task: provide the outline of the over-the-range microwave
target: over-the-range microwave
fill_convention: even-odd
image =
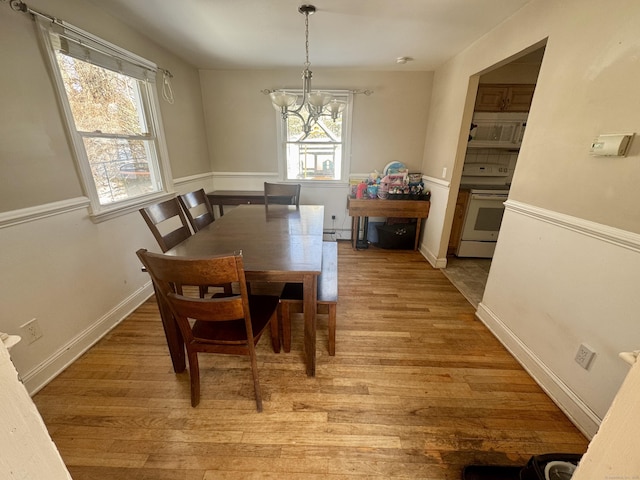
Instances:
[[[479,112],[474,114],[470,128],[468,148],[508,148],[515,149],[520,147],[525,131],[527,119],[527,113],[494,112]]]

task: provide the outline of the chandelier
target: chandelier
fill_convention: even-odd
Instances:
[[[335,121],[346,106],[346,102],[335,99],[330,93],[318,91],[312,91],[311,85],[312,73],[310,69],[309,52],[309,15],[314,14],[317,8],[313,5],[301,5],[297,10],[305,16],[305,41],[306,59],[302,74],[303,86],[301,99],[298,103],[298,95],[292,94],[285,91],[270,91],[270,98],[275,109],[281,112],[283,120],[293,116],[300,119],[305,136],[309,134],[313,125],[318,121],[321,116],[329,116]],[[306,118],[300,113],[304,108],[308,114]]]

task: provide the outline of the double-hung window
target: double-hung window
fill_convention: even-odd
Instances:
[[[299,111],[302,118],[295,115],[288,115],[285,120],[278,112],[278,132],[280,148],[279,154],[283,180],[295,181],[343,181],[348,178],[350,150],[350,121],[352,106],[352,93],[348,91],[329,91],[335,99],[346,103],[344,110],[338,114],[337,118],[333,119],[331,115],[321,115],[316,122],[312,124],[309,133],[304,133],[303,124],[309,117],[308,111],[304,108]]]
[[[166,192],[170,177],[161,127],[155,81],[156,65],[146,60],[66,23],[39,18],[38,22],[51,66],[54,81],[58,89],[68,128],[85,191],[90,200],[93,214],[96,219],[108,218],[115,212],[126,212],[137,208],[141,203]]]

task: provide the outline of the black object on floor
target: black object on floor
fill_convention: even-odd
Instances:
[[[525,466],[474,465],[468,465],[463,468],[462,475],[462,480],[546,480],[545,473],[545,467],[552,462],[566,462],[577,466],[582,456],[579,454],[553,453],[534,456],[531,457]],[[551,475],[549,480],[560,480],[568,477],[563,473],[555,476]]]
[[[413,249],[416,233],[416,223],[408,223],[406,224],[388,224],[376,227],[378,234],[378,247],[386,249]]]
[[[553,462],[568,462],[576,466],[581,459],[582,455],[578,454],[556,453],[533,456],[522,470],[520,476],[521,480],[545,480],[545,468],[548,463]],[[562,476],[550,476],[550,480],[557,480],[564,477]]]
[[[469,465],[464,467],[462,474],[462,480],[520,480],[520,473],[524,466],[507,466],[485,465]]]

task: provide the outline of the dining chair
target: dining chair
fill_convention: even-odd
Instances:
[[[299,184],[285,184],[264,182],[264,204],[268,207],[269,203],[276,204],[282,204],[299,206],[301,185]]]
[[[265,330],[270,327],[273,351],[279,354],[280,346],[277,312],[279,297],[266,295],[250,295],[247,290],[242,253],[202,258],[177,257],[153,253],[141,248],[137,254],[149,273],[158,291],[172,312],[184,340],[189,365],[192,407],[196,407],[200,400],[200,380],[198,353],[211,353],[249,356],[257,409],[260,413],[263,409],[255,348]],[[239,285],[239,294],[218,293],[208,298],[200,298],[188,293],[195,291],[186,287],[198,287],[215,283],[224,283],[235,282]]]
[[[185,216],[177,199],[173,198],[168,200],[142,208],[139,211],[147,224],[159,245],[163,253],[169,250],[187,238],[191,236],[191,232]]]
[[[207,225],[214,222],[215,218],[211,204],[203,188],[196,191],[180,195],[178,197],[179,202],[182,207],[187,218],[194,232],[198,231]]]
[[[139,211],[147,224],[159,245],[163,253],[171,249],[187,238],[191,236],[191,232],[184,213],[177,198],[173,198],[168,200],[142,208]],[[230,293],[232,289],[232,284],[211,284],[209,286],[222,288],[226,293]],[[203,285],[201,288],[201,296],[203,296],[208,292],[208,285]]]

